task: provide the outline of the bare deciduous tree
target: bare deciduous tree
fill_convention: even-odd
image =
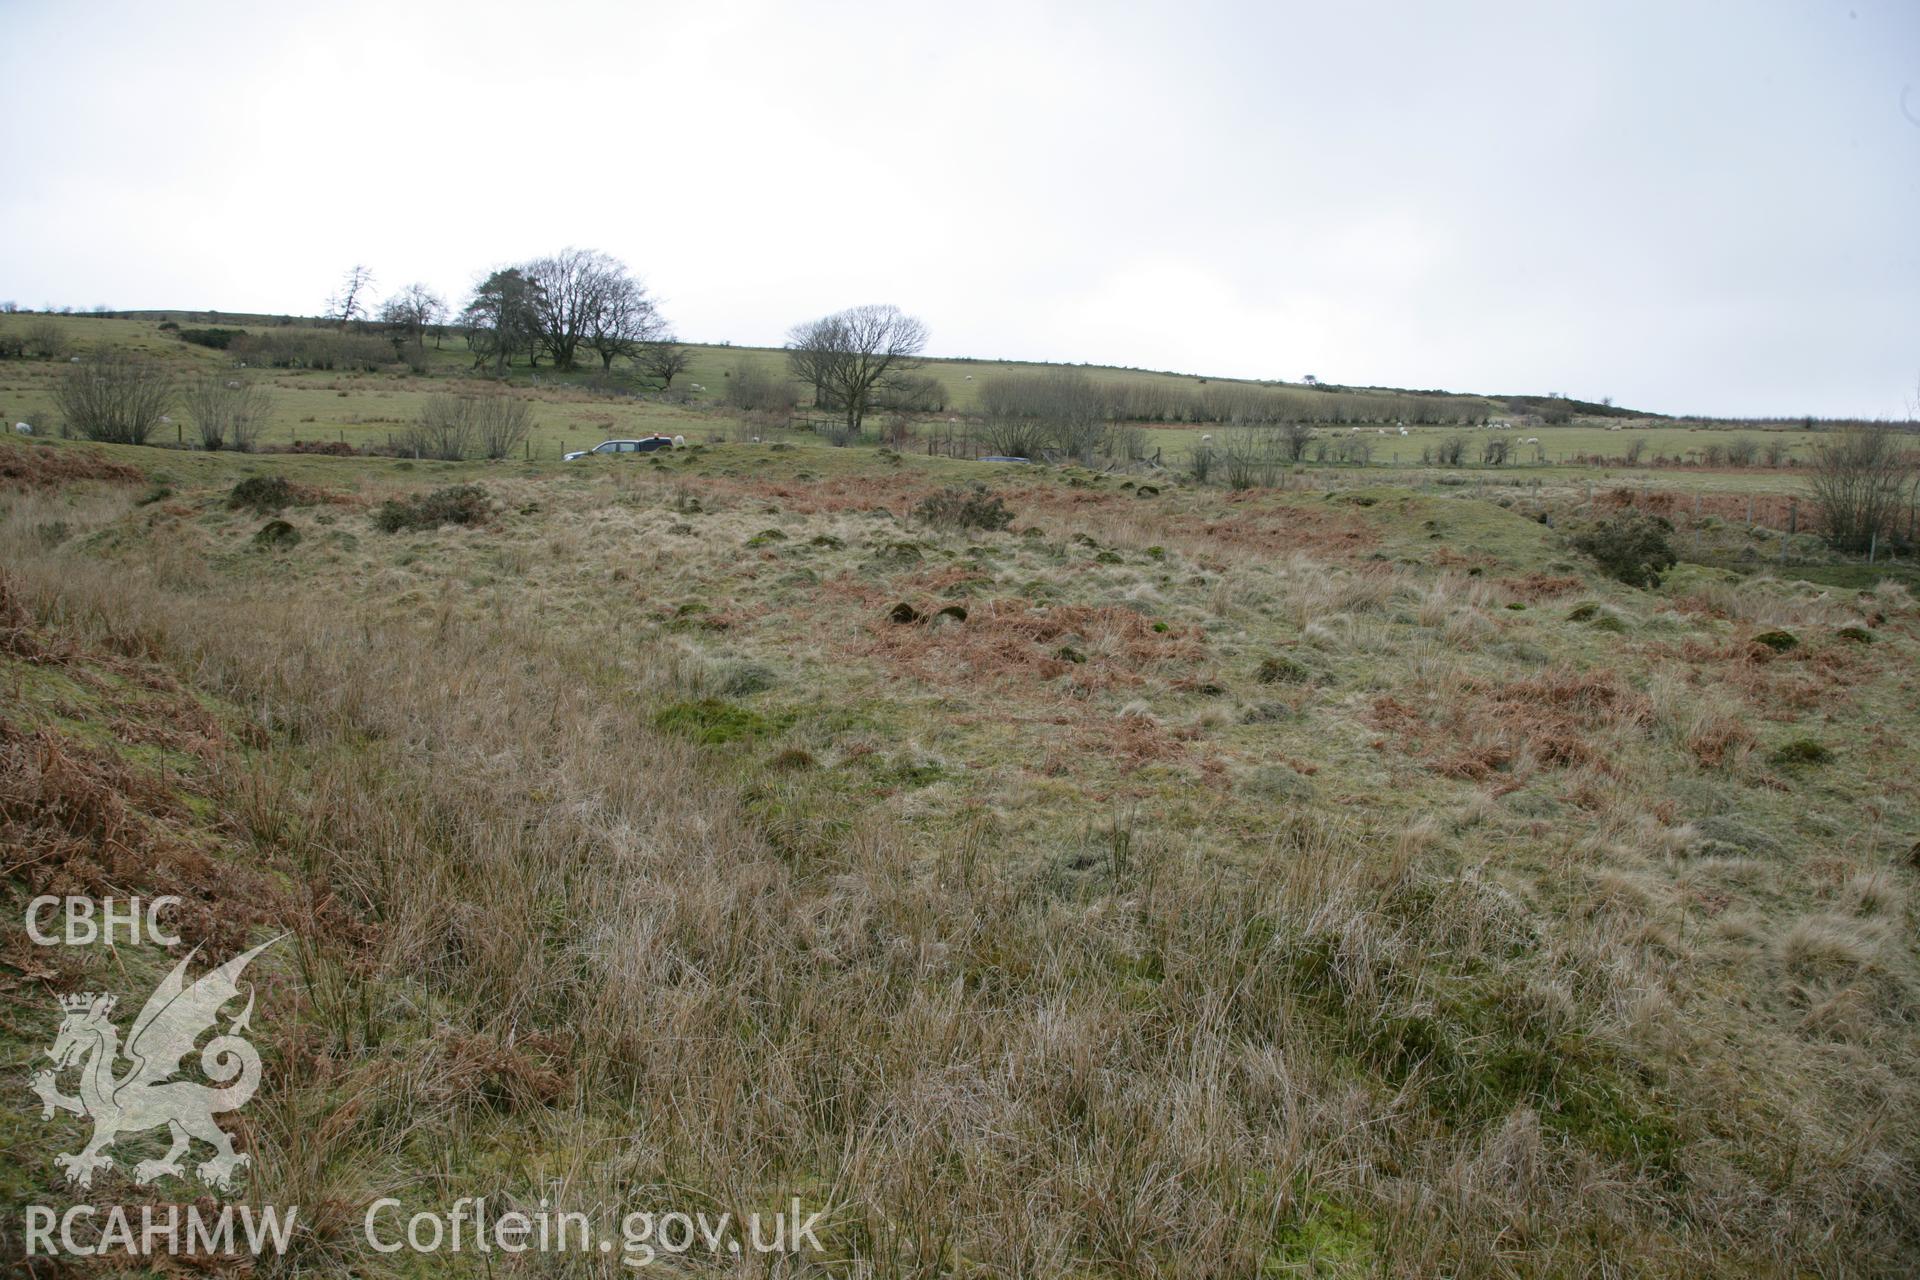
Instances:
[[[662,335],[666,328],[644,287],[630,276],[626,267],[608,255],[594,251],[569,248],[560,253],[525,264],[520,270],[534,287],[531,296],[540,341],[560,370],[574,369],[580,348],[585,346],[601,356],[604,368],[610,368],[614,357],[630,353]]]
[[[381,306],[378,319],[387,327],[397,349],[403,345],[423,346],[427,331],[440,324],[447,314],[446,302],[424,284],[416,282],[406,286],[397,294],[387,299]]]
[[[367,303],[374,281],[372,270],[363,264],[354,264],[344,276],[339,289],[328,300],[328,313],[344,330],[351,322],[367,319]]]
[[[669,389],[674,378],[687,370],[691,363],[692,353],[669,335],[664,335],[658,339],[643,344],[633,358],[635,365],[644,376],[657,380],[663,390]]]
[[[477,449],[480,456],[493,460],[511,455],[531,433],[533,415],[527,403],[508,393],[496,391],[476,394],[443,394],[430,397],[401,439],[402,447],[420,457],[452,461],[466,459]]]
[[[816,388],[816,404],[840,411],[849,434],[858,435],[875,387],[889,379],[919,369],[918,355],[925,347],[928,335],[925,323],[888,304],[855,307],[794,327],[788,334],[789,365],[796,377]]]
[[[1241,490],[1257,487],[1271,487],[1279,476],[1284,463],[1287,446],[1280,434],[1272,428],[1242,427],[1225,432],[1217,447],[1215,459],[1229,488]]]
[[[1916,476],[1920,476],[1920,462],[1912,437],[1892,427],[1878,424],[1856,426],[1817,446],[1806,488],[1826,537],[1835,548],[1863,553],[1898,529],[1898,516],[1914,503]]]
[[[231,449],[242,452],[250,451],[264,428],[271,409],[271,401],[266,392],[252,381],[211,373],[191,383],[183,395],[183,411],[195,427],[203,447],[209,450]]]
[[[1298,463],[1304,459],[1315,434],[1313,427],[1306,423],[1295,421],[1284,422],[1278,429],[1282,447],[1289,462]]]
[[[65,329],[60,322],[49,316],[26,324],[22,334],[25,348],[40,358],[50,360],[65,359],[69,353],[71,345]]]
[[[615,356],[635,356],[649,344],[659,341],[667,334],[667,327],[643,285],[629,276],[625,268],[609,259],[601,277],[599,303],[588,318],[585,343],[603,359],[603,370],[609,370]]]
[[[530,435],[533,424],[532,410],[527,403],[511,395],[499,393],[470,397],[475,436],[483,457],[493,460],[510,456]]]
[[[54,392],[55,403],[62,415],[64,433],[95,441],[139,445],[145,444],[174,400],[175,388],[165,368],[118,351],[106,351],[69,368]]]

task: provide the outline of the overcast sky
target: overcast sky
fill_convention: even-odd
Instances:
[[[370,264],[382,293],[421,279],[457,302],[484,269],[573,244],[612,252],[645,278],[684,339],[776,345],[792,322],[860,302],[894,302],[928,321],[936,354],[1096,362],[1219,374],[1503,392],[1559,392],[1670,412],[1904,415],[1920,390],[1920,5],[1910,0],[1460,4],[1384,3],[612,3],[606,5],[1,3],[0,299],[67,305],[315,313],[350,263]]]

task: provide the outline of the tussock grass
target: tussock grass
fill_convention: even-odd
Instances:
[[[1881,773],[1876,823],[1845,779],[1778,780],[1741,740],[1751,693],[1714,684],[1683,643],[1730,644],[1731,623],[1682,615],[1683,634],[1599,633],[1554,607],[1507,613],[1507,586],[1443,566],[1353,559],[1343,529],[1411,537],[1392,498],[1317,527],[1325,553],[1266,554],[1267,519],[1216,495],[1165,494],[1129,524],[1072,526],[1065,488],[1014,500],[1049,536],[973,530],[888,559],[917,462],[873,482],[889,515],[873,515],[854,480],[798,503],[719,474],[719,453],[669,477],[501,478],[492,525],[379,539],[361,515],[308,528],[273,573],[235,553],[253,527],[212,508],[173,516],[113,494],[64,507],[39,494],[8,497],[0,532],[8,589],[8,678],[43,650],[149,665],[258,725],[258,747],[215,749],[219,841],[287,874],[299,1007],[255,1123],[253,1197],[334,1206],[303,1242],[303,1267],[347,1267],[358,1206],[380,1193],[433,1204],[489,1176],[606,1214],[639,1187],[674,1186],[736,1213],[797,1195],[832,1212],[834,1248],[878,1274],[1244,1275],[1317,1266],[1383,1274],[1774,1274],[1895,1271],[1916,1247],[1912,1007],[1920,986],[1894,838],[1913,811]],[[894,627],[880,615],[896,600],[967,605],[963,621]],[[1907,603],[1878,598],[1891,638],[1860,663],[1910,661]],[[1262,682],[1260,660],[1305,645],[1313,680]],[[1649,605],[1599,587],[1598,604],[1639,625]],[[1535,645],[1548,661],[1519,663],[1504,644]],[[1839,840],[1802,825],[1831,814]]]

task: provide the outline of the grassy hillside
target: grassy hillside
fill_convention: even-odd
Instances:
[[[303,1266],[368,1274],[410,1265],[357,1249],[358,1212],[374,1199],[547,1194],[603,1218],[638,1200],[829,1211],[827,1275],[1895,1275],[1920,1250],[1914,882],[1920,806],[1909,764],[1920,607],[1880,573],[1843,588],[1765,576],[1723,490],[1679,539],[1687,563],[1646,592],[1605,579],[1565,533],[1637,492],[1557,475],[1466,477],[1311,467],[1285,489],[1227,492],[1159,474],[1019,469],[784,439],[711,443],[624,465],[244,456],[49,443],[0,445],[0,743],[47,743],[167,784],[120,787],[125,810],[261,877],[254,925],[300,939],[264,1016],[277,1028],[250,1197],[335,1206],[301,1241]],[[478,522],[382,532],[386,502],[470,482],[485,490]],[[52,995],[85,979],[10,965],[11,1054],[37,1045]],[[1005,529],[949,528],[915,514],[942,487],[977,481],[1011,514]],[[44,763],[16,771],[15,825],[52,813]],[[233,506],[236,481],[285,477],[285,505]],[[10,912],[55,872],[31,857],[9,866]],[[139,864],[218,909],[233,887]],[[419,394],[395,379],[350,387],[349,403]]]
[[[1058,366],[1019,361],[932,358],[920,372],[939,380],[946,390],[948,409],[963,413],[974,408],[980,385],[998,375],[1068,367],[1113,384],[1154,388],[1186,397],[1210,387],[1278,387],[1283,384],[1159,371],[1086,365]],[[69,334],[75,351],[109,344],[191,359],[194,351],[159,329],[161,323],[198,327],[246,328],[250,333],[278,332],[287,318],[213,313],[151,312],[129,319],[86,316],[49,317]],[[742,369],[756,369],[786,377],[785,353],[777,349],[691,344],[692,367],[674,384],[696,403],[720,401],[729,377]],[[1297,383],[1288,386],[1307,403],[1333,403],[1361,392],[1371,399],[1413,401],[1409,394],[1386,389],[1311,388]],[[433,373],[446,376],[465,372],[472,362],[463,342],[456,335],[429,349]],[[1505,402],[1472,396],[1454,396],[1423,392],[1421,398],[1459,406],[1459,412],[1476,416],[1504,412]],[[542,377],[550,384],[583,381],[599,368],[599,359],[587,352],[586,365],[575,375],[557,375],[548,368]],[[0,317],[0,331],[23,328],[44,317]],[[520,364],[516,376],[532,382],[535,372]],[[620,359],[615,367],[624,371],[627,362]]]
[[[0,317],[0,336],[49,319],[61,329],[73,354],[117,348],[165,363],[183,378],[244,373],[262,383],[273,405],[263,444],[330,442],[377,448],[398,440],[433,395],[476,385],[466,380],[471,362],[458,338],[428,349],[430,363],[424,374],[298,370],[236,370],[230,354],[187,344],[157,326],[169,314],[190,326],[210,318],[204,313],[157,313],[142,319],[18,316]],[[675,382],[673,396],[633,395],[623,373],[611,392],[595,391],[591,369],[565,376],[515,367],[510,392],[531,404],[536,425],[525,451],[530,458],[552,458],[610,437],[663,433],[707,440],[797,438],[786,432],[787,415],[748,417],[726,408],[724,391],[735,372],[757,368],[784,374],[784,353],[763,349],[695,346],[692,368]],[[1781,428],[1753,431],[1728,423],[1706,428],[1664,421],[1576,416],[1568,426],[1526,426],[1509,434],[1514,451],[1504,470],[1523,468],[1540,480],[1571,478],[1587,459],[1623,459],[1633,441],[1641,441],[1646,462],[1662,457],[1699,462],[1710,447],[1746,437],[1780,442],[1791,462],[1805,463],[1821,433]],[[0,360],[0,420],[33,424],[43,435],[60,430],[52,392],[66,361]],[[1372,466],[1410,468],[1462,427],[1415,425],[1403,436],[1391,425],[1329,426],[1328,435],[1354,434],[1369,442]],[[973,407],[980,385],[997,374],[1049,368],[987,361],[930,361],[926,370],[948,388],[950,409],[920,418],[934,426]],[[1255,387],[1259,384],[1133,370],[1084,367],[1090,377],[1187,396],[1223,386]],[[1224,429],[1213,425],[1150,424],[1143,429],[1146,445],[1170,465],[1179,466],[1202,436]],[[1799,484],[1791,472],[1747,470],[1714,478],[1743,488],[1782,491]],[[1475,417],[1500,417],[1508,411],[1506,398],[1440,397]],[[155,442],[191,443],[195,431],[178,409]],[[1477,462],[1484,434],[1468,428],[1470,460]],[[1288,387],[1309,401],[1348,394]],[[255,324],[267,317],[218,317],[220,324]],[[1653,483],[1688,485],[1685,475],[1662,474]],[[795,418],[819,416],[802,407]]]

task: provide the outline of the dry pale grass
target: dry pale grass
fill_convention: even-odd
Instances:
[[[724,660],[703,645],[624,644],[618,611],[559,624],[540,593],[496,592],[486,609],[464,609],[451,581],[398,607],[319,591],[262,598],[175,569],[166,577],[68,554],[16,518],[1,527],[15,660],[73,651],[148,664],[228,699],[271,734],[257,754],[229,751],[218,800],[240,842],[298,875],[302,1011],[279,1050],[289,1069],[260,1102],[253,1196],[321,1206],[298,1263],[313,1272],[345,1269],[360,1206],[385,1192],[450,1201],[511,1135],[510,1190],[608,1213],[640,1188],[674,1187],[736,1214],[798,1194],[833,1213],[832,1245],[867,1274],[1245,1276],[1278,1269],[1493,1276],[1896,1273],[1914,1253],[1915,1098],[1895,1070],[1822,1055],[1912,1047],[1913,968],[1904,897],[1837,870],[1836,902],[1772,945],[1688,936],[1671,863],[1687,839],[1633,806],[1655,745],[1675,751],[1728,709],[1569,667],[1498,679],[1422,649],[1402,690],[1372,700],[1377,729],[1444,777],[1493,782],[1555,770],[1596,816],[1590,841],[1525,848],[1546,863],[1539,887],[1458,853],[1469,837],[1496,849],[1526,832],[1479,792],[1447,824],[1428,813],[1378,829],[1357,804],[1286,804],[1228,859],[1182,831],[1118,816],[1046,866],[1000,859],[988,817],[956,834],[910,826],[839,791],[825,772],[708,755],[649,726],[660,703],[721,684]],[[876,623],[855,641],[926,686],[964,663],[1050,660],[1111,674],[1113,733],[1170,733],[1127,678],[1191,675],[1199,640],[1116,606],[1006,604],[954,628]],[[1233,567],[1215,613],[1275,615],[1340,657],[1392,645],[1391,610],[1427,610],[1442,638],[1482,638],[1498,590],[1450,576],[1410,597],[1411,576],[1369,566],[1329,571],[1300,560]],[[735,538],[699,546],[644,587],[656,603],[743,555]],[[536,571],[543,587],[583,573],[584,514],[557,525],[572,554]],[[602,529],[668,535],[671,510],[623,506]],[[1253,547],[1271,512],[1223,515]]]

